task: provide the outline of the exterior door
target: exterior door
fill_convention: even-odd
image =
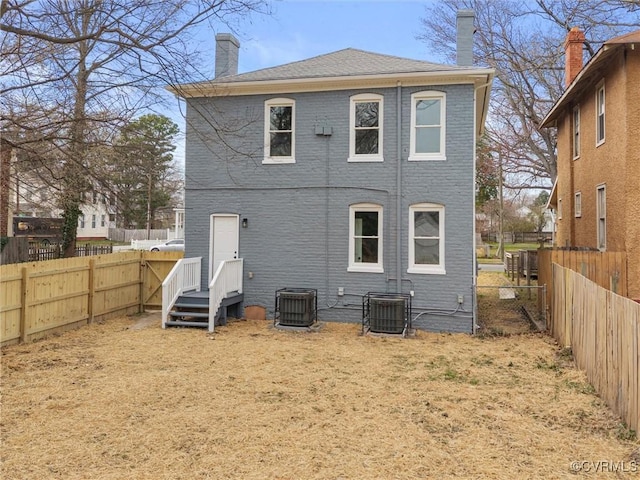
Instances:
[[[218,267],[222,261],[239,258],[239,215],[215,214],[211,216],[211,230],[210,237],[211,241],[210,250],[209,281],[210,282]]]

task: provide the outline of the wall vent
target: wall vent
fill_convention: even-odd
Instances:
[[[364,296],[363,303],[363,331],[370,331],[376,333],[398,334],[407,335],[411,326],[411,296],[407,294],[383,293],[376,293],[370,292]]]
[[[314,324],[317,319],[317,290],[313,289],[291,288],[284,288],[276,291],[275,308],[275,324],[280,326],[303,327],[308,327]]]

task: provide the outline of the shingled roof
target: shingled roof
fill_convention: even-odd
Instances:
[[[212,83],[222,82],[226,83],[235,82],[286,80],[292,79],[334,77],[342,77],[423,72],[444,72],[473,70],[473,67],[466,67],[446,65],[382,54],[374,53],[352,48],[342,50],[278,66],[236,75],[223,77],[212,81]]]

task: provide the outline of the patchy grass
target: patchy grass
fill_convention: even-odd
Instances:
[[[572,461],[628,461],[638,454],[639,445],[632,434],[585,385],[585,378],[547,336],[531,334],[489,338],[419,332],[414,339],[360,336],[360,325],[328,323],[314,333],[280,331],[263,321],[234,321],[210,335],[199,329],[160,329],[159,318],[119,318],[35,343],[2,349],[1,478],[6,479],[225,479],[250,479],[575,478],[569,467]]]

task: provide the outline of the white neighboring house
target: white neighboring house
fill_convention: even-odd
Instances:
[[[77,236],[78,239],[107,239],[109,235],[109,228],[115,228],[115,207],[114,203],[108,196],[94,191],[85,194],[85,202],[81,207],[82,213],[78,221]]]

